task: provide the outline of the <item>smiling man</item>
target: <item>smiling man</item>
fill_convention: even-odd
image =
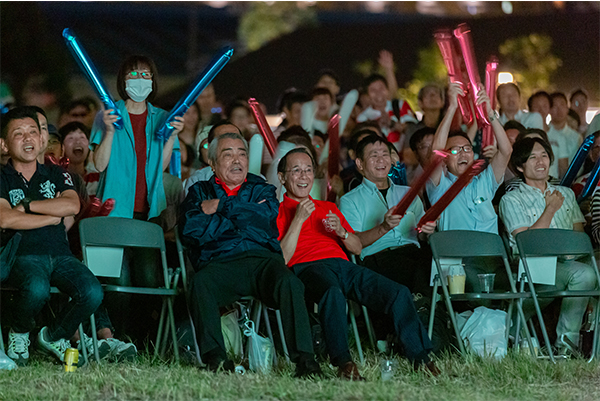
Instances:
[[[365,176],[362,184],[341,198],[340,209],[360,240],[363,248],[360,256],[363,261],[363,265],[386,277],[406,286],[414,293],[429,294],[429,276],[431,264],[431,255],[420,248],[419,238],[425,241],[427,236],[435,230],[435,222],[424,224],[422,234],[417,231],[416,225],[424,214],[423,205],[419,197],[414,200],[404,216],[394,215],[393,210],[410,189],[409,187],[396,185],[388,178],[388,172],[391,166],[390,144],[383,137],[373,134],[359,141],[356,151],[357,157],[356,161],[357,169]]]
[[[334,203],[312,199],[309,194],[314,181],[315,162],[306,149],[298,148],[287,153],[278,164],[278,176],[286,190],[277,221],[283,254],[288,265],[305,285],[307,301],[317,303],[319,307],[319,316],[328,353],[332,364],[338,368],[338,377],[349,380],[363,380],[348,350],[347,329],[346,298],[389,316],[393,322],[396,333],[407,357],[414,365],[415,369],[424,368],[435,375],[440,373],[428,356],[432,348],[427,332],[418,318],[410,291],[405,287],[368,269],[349,262],[345,250],[358,255],[362,249],[361,240],[354,232]]]
[[[566,187],[553,185],[548,182],[550,166],[554,157],[550,145],[538,138],[526,138],[515,143],[511,161],[522,181],[518,188],[504,195],[500,203],[500,215],[506,227],[514,255],[517,250],[514,236],[522,231],[534,229],[552,228],[583,231],[584,217],[579,208],[572,190]],[[582,319],[588,304],[588,297],[563,298],[558,324],[556,329],[557,337],[556,346],[563,351],[573,352],[577,350]],[[589,265],[573,260],[559,259],[556,268],[556,278],[554,290],[593,290],[596,286],[595,270]],[[523,308],[527,319],[534,314],[533,304],[525,302]],[[549,304],[552,300],[545,298],[543,305]]]
[[[244,296],[253,296],[269,306],[281,310],[285,335],[292,361],[296,363],[296,376],[320,375],[321,371],[314,358],[311,334],[304,298],[304,286],[286,267],[281,253],[276,222],[279,204],[275,194],[275,188],[260,177],[248,173],[248,143],[239,133],[227,132],[213,139],[208,150],[209,163],[215,174],[207,181],[200,181],[191,186],[188,194],[180,209],[179,234],[190,252],[190,259],[196,271],[193,280],[190,301],[191,310],[202,358],[211,370],[224,369],[232,372],[234,365],[227,357],[221,327],[219,308],[231,304]]]
[[[17,252],[17,257],[5,284],[18,289],[11,311],[13,321],[9,337],[7,355],[21,365],[26,364],[29,358],[29,333],[35,326],[34,319],[50,297],[50,286],[55,286],[72,300],[61,310],[53,321],[39,332],[37,344],[39,349],[63,361],[65,350],[72,346],[68,340],[75,334],[77,327],[97,309],[103,297],[102,287],[94,275],[70,253],[62,218],[74,216],[79,210],[79,199],[73,187],[72,177],[58,166],[41,164],[36,160],[41,150],[42,142],[37,114],[28,107],[21,107],[10,111],[2,117],[2,148],[11,155],[8,164],[2,168],[0,176],[0,227],[4,230],[2,234],[3,246],[18,230],[22,236]]]

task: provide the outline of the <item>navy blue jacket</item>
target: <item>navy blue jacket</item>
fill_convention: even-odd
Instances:
[[[190,252],[190,258],[196,271],[211,260],[219,260],[250,251],[269,251],[281,254],[276,221],[279,207],[279,203],[276,197],[276,188],[258,176],[248,173],[246,182],[242,184],[237,196],[228,196],[220,185],[216,183],[214,175],[209,181],[200,181],[191,186],[187,196],[180,207],[180,214],[178,227],[181,240]],[[202,211],[201,204],[203,200],[220,199],[216,214],[207,215]]]

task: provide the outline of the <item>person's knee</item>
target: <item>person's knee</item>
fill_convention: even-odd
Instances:
[[[296,276],[293,273],[289,272],[289,274],[285,274],[280,277],[279,281],[282,288],[286,288],[293,293],[300,293],[304,295],[305,287],[302,281]]]
[[[327,308],[336,307],[345,311],[346,305],[346,299],[340,287],[333,286],[326,290],[321,299],[319,303],[319,310],[323,310]]]
[[[31,277],[26,284],[25,282],[20,289],[27,300],[28,305],[34,305],[36,306],[43,305],[49,300],[50,296],[50,283],[45,279],[41,277]]]
[[[94,282],[90,282],[84,292],[85,302],[92,309],[90,310],[96,311],[101,304],[104,297],[104,293],[102,287],[97,280]]]

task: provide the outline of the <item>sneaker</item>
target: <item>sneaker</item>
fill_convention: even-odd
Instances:
[[[84,333],[83,336],[84,345],[85,345],[88,356],[90,360],[94,359],[94,354],[93,339]],[[105,340],[98,340],[98,345],[99,357],[101,360],[107,358],[110,352],[110,347],[106,344]],[[77,349],[82,349],[81,345],[79,340],[77,344]],[[82,359],[80,357],[80,362]]]
[[[119,362],[127,360],[134,360],[137,356],[137,350],[136,346],[132,343],[127,343],[119,340],[115,338],[109,338],[100,341],[104,344],[100,345],[99,342],[99,348],[100,350],[104,347],[108,346],[109,350],[108,359],[112,361]]]
[[[38,339],[37,343],[38,349],[44,353],[51,355],[57,358],[61,363],[64,362],[64,355],[67,349],[71,347],[71,345],[69,341],[65,339],[61,339],[54,341],[50,341],[46,340],[48,328],[44,326],[40,331],[38,335]]]
[[[7,356],[15,362],[19,366],[26,366],[29,358],[29,350],[28,348],[30,344],[29,333],[16,333],[11,329],[9,333],[8,343]]]

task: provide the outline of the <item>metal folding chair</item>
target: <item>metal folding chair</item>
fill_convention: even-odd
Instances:
[[[163,327],[166,318],[166,324],[170,327],[173,344],[173,351],[177,362],[179,362],[179,357],[173,307],[173,301],[178,292],[176,284],[179,274],[179,269],[174,273],[170,273],[167,265],[166,250],[163,231],[161,227],[153,223],[133,219],[113,217],[95,217],[82,220],[79,227],[84,262],[96,276],[105,277],[120,277],[121,263],[114,266],[91,260],[89,253],[95,248],[94,258],[104,261],[115,255],[113,250],[133,247],[159,249],[161,256],[161,260],[164,279],[164,287],[156,288],[113,285],[103,285],[104,292],[120,292],[134,294],[155,295],[164,298],[155,347],[155,357],[159,355],[162,340],[166,342],[166,335],[162,339]],[[91,322],[95,357],[99,362],[98,346],[95,321],[92,314]],[[114,267],[116,271],[109,271]]]
[[[518,316],[525,324],[524,316],[520,303],[514,301],[529,295],[517,292],[507,254],[501,237],[495,234],[477,231],[457,230],[452,230],[433,233],[430,237],[430,243],[437,271],[434,277],[434,283],[428,331],[429,337],[432,337],[436,303],[439,285],[441,284],[444,298],[458,342],[461,353],[465,355],[465,348],[457,324],[452,302],[457,301],[466,301],[483,299],[509,302],[506,326],[507,327],[506,336],[508,340],[513,306],[517,303]],[[510,285],[510,292],[450,294],[440,259],[445,258],[463,258],[466,257],[501,257],[503,261]],[[533,353],[533,345],[526,325],[524,326],[530,347]]]
[[[594,255],[594,251],[590,238],[586,233],[571,230],[553,229],[534,229],[523,231],[515,236],[524,271],[520,278],[520,292],[524,292],[524,281],[528,282],[530,294],[533,300],[548,353],[551,361],[555,361],[548,335],[544,322],[538,298],[592,297],[597,297],[600,301],[600,290],[597,289],[600,282],[600,276]],[[557,256],[574,256],[576,255],[585,255],[589,257],[591,265],[594,269],[596,277],[596,289],[587,291],[564,290],[560,291],[536,291],[527,260],[534,257]],[[594,334],[592,352],[589,361],[593,360],[597,352],[599,331],[596,329]],[[600,314],[600,308],[596,307],[595,316],[596,325]]]

